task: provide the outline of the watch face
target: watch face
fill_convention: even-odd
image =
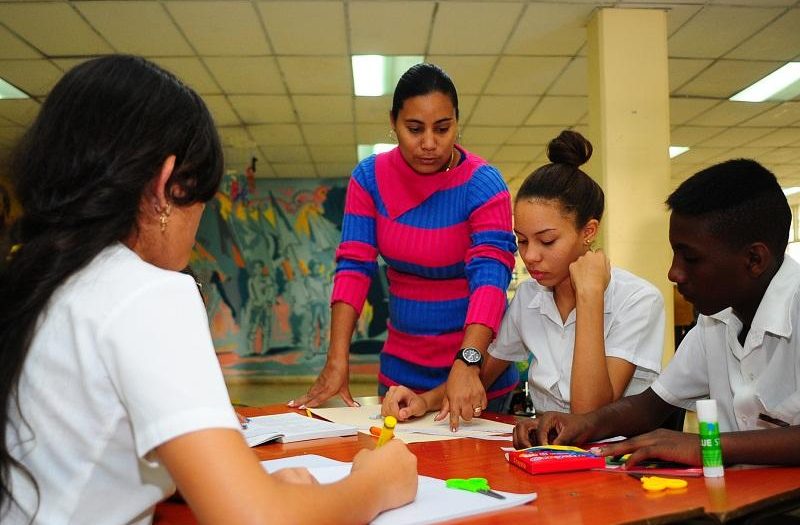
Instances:
[[[470,363],[478,363],[481,359],[481,354],[477,349],[473,348],[466,348],[462,350],[462,354],[465,360]]]

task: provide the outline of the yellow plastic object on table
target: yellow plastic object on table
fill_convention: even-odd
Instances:
[[[653,476],[642,476],[640,480],[642,488],[647,491],[659,491],[667,489],[682,489],[687,487],[688,485],[687,481],[682,479],[668,478]]]

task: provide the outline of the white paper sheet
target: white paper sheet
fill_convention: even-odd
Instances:
[[[537,493],[519,494],[500,491],[494,491],[506,496],[503,500],[482,494],[447,488],[444,480],[419,475],[417,495],[414,501],[402,507],[384,512],[370,523],[377,525],[421,525],[456,519],[488,512],[498,511],[527,503],[536,499]],[[306,467],[320,483],[331,483],[348,476],[352,464],[329,459],[318,455],[309,454],[261,462],[264,469],[270,472],[291,467]]]
[[[399,422],[395,429],[395,436],[407,443],[443,440],[467,437],[480,439],[499,440],[511,440],[510,434],[513,430],[513,425],[480,418],[476,418],[469,422],[465,421],[460,422],[458,431],[454,433],[449,430],[449,419],[437,422],[433,420],[435,413],[429,413],[424,416],[405,422]],[[369,434],[370,426],[381,426],[380,411],[380,404],[357,407],[316,408],[309,409],[315,414],[327,420],[356,427],[359,432]]]

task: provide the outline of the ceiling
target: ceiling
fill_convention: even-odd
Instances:
[[[347,177],[356,161],[357,143],[389,142],[388,111],[391,97],[354,97],[349,56],[355,54],[422,55],[450,73],[460,93],[462,144],[498,167],[512,187],[544,160],[544,145],[564,127],[588,133],[586,25],[596,7],[664,7],[668,12],[671,143],[693,148],[671,161],[674,183],[711,163],[733,157],[753,157],[775,171],[784,186],[800,185],[800,97],[788,102],[741,103],[727,101],[728,97],[790,60],[800,59],[800,0],[618,1],[369,1],[347,0],[299,1],[0,1],[0,76],[34,96],[26,101],[0,100],[0,160],[36,114],[40,102],[64,71],[89,57],[115,52],[142,54],[174,72],[203,96],[219,125],[229,168],[242,170],[252,156],[258,157],[258,177]]]

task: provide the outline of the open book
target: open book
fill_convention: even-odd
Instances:
[[[271,441],[286,443],[332,437],[349,436],[357,434],[357,430],[355,426],[333,423],[318,419],[302,416],[295,413],[287,413],[274,415],[251,417],[247,429],[241,430],[250,448]]]

